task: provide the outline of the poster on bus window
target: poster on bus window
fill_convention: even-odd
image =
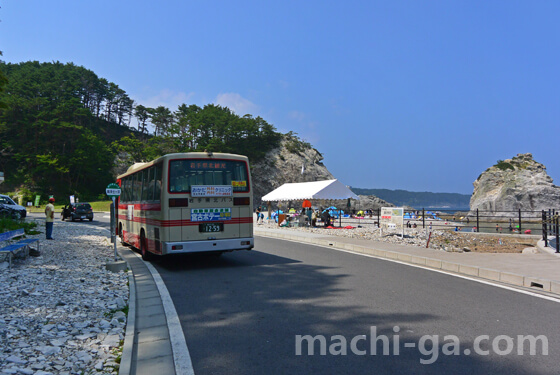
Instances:
[[[207,186],[197,185],[191,187],[191,197],[214,197],[233,196],[233,186],[229,185]]]

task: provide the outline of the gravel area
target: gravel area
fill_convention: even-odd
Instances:
[[[117,374],[126,326],[128,298],[128,272],[111,273],[105,269],[106,262],[114,260],[113,246],[110,242],[107,231],[84,223],[62,223],[58,221],[54,224],[53,241],[44,240],[44,233],[33,237],[40,238],[40,256],[23,259],[15,259],[11,270],[6,262],[0,262],[0,354],[0,374]],[[39,221],[39,229],[44,232],[44,221]]]
[[[283,227],[282,230],[292,230],[303,231],[326,235],[365,239],[369,240],[426,247],[427,243],[429,248],[443,251],[456,252],[514,253],[521,253],[524,249],[536,246],[536,240],[529,237],[521,238],[512,236],[507,234],[495,235],[484,233],[480,234],[469,232],[454,232],[454,224],[449,222],[449,229],[433,229],[430,238],[428,230],[417,224],[417,228],[405,228],[404,237],[398,231],[382,232],[370,222],[354,219],[344,218],[342,222],[342,228],[332,229],[324,228],[320,222],[316,228],[302,227]],[[262,228],[278,228],[277,224],[272,221],[266,221],[255,225]],[[349,225],[353,229],[344,229]],[[338,219],[335,225],[339,225]],[[428,236],[430,240],[428,245]]]

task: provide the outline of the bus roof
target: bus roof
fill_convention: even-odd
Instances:
[[[241,155],[228,153],[196,152],[189,152],[187,153],[177,153],[167,154],[149,162],[138,162],[129,167],[126,172],[116,177],[120,179],[126,176],[156,164],[161,161],[173,159],[195,158],[208,159],[222,159],[220,158],[239,160],[248,160],[247,156]]]

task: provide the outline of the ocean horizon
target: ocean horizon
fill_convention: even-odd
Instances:
[[[453,212],[462,211],[466,212],[470,211],[470,207],[456,207],[444,206],[442,207],[412,207],[416,210],[421,210],[423,209],[427,211],[434,211]]]

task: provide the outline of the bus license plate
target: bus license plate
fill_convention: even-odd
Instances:
[[[223,223],[203,223],[199,224],[199,232],[218,232],[223,231]]]

